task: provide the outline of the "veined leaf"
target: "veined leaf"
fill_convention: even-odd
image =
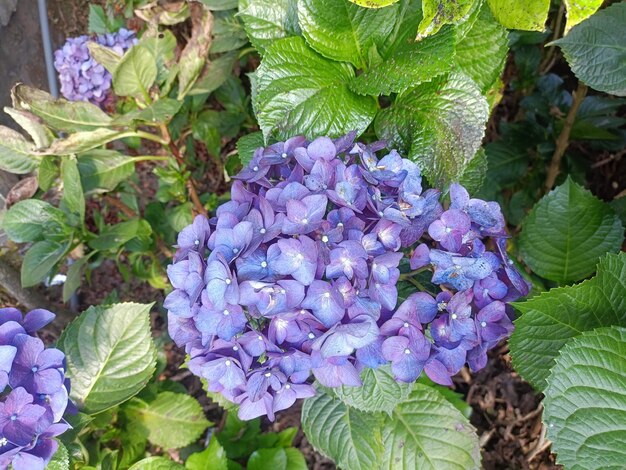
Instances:
[[[119,116],[115,118],[113,124],[117,126],[131,126],[135,121],[148,123],[152,125],[163,123],[168,123],[180,109],[184,102],[165,97],[154,102],[150,105],[143,109],[139,109]]]
[[[242,136],[237,142],[237,149],[239,156],[241,162],[244,166],[248,164],[252,158],[255,151],[260,147],[264,147],[263,136],[261,132],[255,132]]]
[[[69,470],[69,456],[67,448],[61,443],[57,441],[58,447],[52,458],[46,467],[47,470]]]
[[[299,36],[301,33],[298,21],[297,0],[240,0],[239,7],[239,15],[243,20],[245,29],[251,42],[261,54],[265,53],[267,47],[273,44],[276,40],[292,36]]]
[[[546,426],[548,439],[552,442],[552,451],[557,454],[557,463],[571,470],[587,470],[620,468],[626,460],[626,450],[623,445],[626,439],[626,328],[614,326],[610,328],[602,328],[587,332],[567,342],[558,357],[549,377],[545,392],[543,420]]]
[[[422,3],[423,17],[418,30],[419,37],[425,37],[437,33],[445,24],[457,24],[461,22],[465,19],[476,2],[476,0],[459,0],[455,1],[439,0],[424,0]]]
[[[22,110],[13,108],[5,107],[4,111],[12,117],[30,136],[35,144],[35,148],[44,148],[49,146],[54,137],[51,131],[43,125],[42,120],[32,113]]]
[[[179,68],[178,77],[179,85],[178,100],[182,100],[192,88],[200,75],[206,63],[212,38],[213,15],[209,10],[195,3],[190,4],[192,27],[192,34],[181,54],[178,64]]]
[[[112,82],[115,93],[121,96],[130,96],[145,99],[149,97],[149,91],[155,80],[158,72],[157,67],[156,60],[150,51],[143,46],[138,44],[129,49],[124,55],[112,74]]]
[[[75,157],[64,157],[61,163],[61,175],[63,183],[63,195],[60,207],[69,214],[78,217],[78,224],[82,225],[85,214],[85,199],[76,160]]]
[[[23,259],[21,271],[21,283],[23,287],[31,287],[41,282],[47,277],[58,262],[62,260],[69,250],[72,242],[72,236],[64,243],[47,240],[39,241],[30,247]]]
[[[519,240],[519,246],[522,257],[534,272],[547,279],[563,283],[578,281],[592,274],[595,266],[601,256],[608,252],[619,252],[624,238],[624,229],[619,218],[608,204],[598,199],[589,192],[568,178],[566,182],[545,196],[538,202],[522,224],[522,230]]]
[[[71,397],[80,409],[88,413],[93,414],[106,410],[123,402],[135,395],[144,387],[155,371],[156,357],[156,350],[152,340],[149,322],[150,305],[131,303],[121,303],[108,306],[93,306],[84,312],[66,328],[58,342],[59,348],[65,352],[67,361],[67,375],[72,380]]]
[[[184,466],[177,463],[164,457],[149,457],[138,462],[131,466],[128,470],[183,470],[186,468]]]
[[[214,434],[211,437],[209,444],[203,451],[192,454],[188,457],[185,463],[187,470],[228,470],[228,459],[224,449]]]
[[[278,40],[269,48],[253,80],[253,101],[258,121],[266,139],[273,133],[285,138],[298,134],[303,134],[310,138],[321,135],[339,136],[354,130],[361,134],[368,126],[376,113],[376,101],[371,97],[360,96],[352,92],[347,85],[354,76],[354,71],[350,65],[326,60],[309,48],[301,37]]]
[[[31,172],[39,165],[40,159],[34,155],[34,147],[32,143],[28,141],[19,133],[5,126],[0,126],[0,169],[12,173],[19,174],[23,174]]]
[[[17,203],[11,207],[4,217],[2,227],[5,231],[10,239],[17,243],[32,242],[43,239],[44,235],[48,236],[53,233],[61,233],[65,224],[65,214],[61,211],[47,202],[35,199],[28,199]]]
[[[78,156],[78,168],[82,185],[86,194],[112,191],[117,185],[131,176],[134,172],[134,161],[130,158],[115,151],[103,149],[95,149],[87,153],[82,154]]]
[[[515,29],[535,31],[543,31],[545,28],[545,24],[549,12],[550,0],[487,0],[495,18],[504,26],[509,29]]]
[[[604,0],[564,0],[567,10],[567,21],[564,34],[567,34],[572,27],[578,24],[592,15],[602,6]]]
[[[95,61],[99,63],[108,71],[113,74],[119,65],[123,57],[113,49],[102,45],[94,41],[90,41],[87,45],[91,56]]]
[[[259,449],[252,453],[247,463],[247,470],[264,470],[268,469],[277,470],[307,470],[308,468],[304,457],[298,449],[290,447],[288,448],[265,448]]]
[[[599,327],[615,325],[626,327],[626,252],[618,255],[608,255],[601,259],[595,277],[579,284],[550,290],[523,302],[518,302],[513,305],[523,314],[515,323],[516,328],[510,340],[511,355],[516,370],[538,390],[543,390],[545,383],[555,359],[563,346],[568,340],[585,332]]]
[[[68,137],[55,140],[48,149],[38,152],[41,155],[65,155],[81,153],[100,147],[111,141],[135,135],[131,132],[107,128],[100,129],[87,131],[81,131],[70,134]]]

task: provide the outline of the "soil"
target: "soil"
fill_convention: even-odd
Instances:
[[[558,469],[550,452],[550,443],[544,439],[541,421],[541,397],[511,369],[507,344],[492,352],[486,368],[472,376],[466,371],[455,378],[455,389],[464,395],[473,409],[471,421],[478,431],[482,450],[484,469]],[[37,12],[31,2],[21,1],[8,26],[0,28],[0,107],[10,104],[9,88],[18,80],[47,90],[45,68]],[[142,282],[131,280],[125,283],[113,261],[106,261],[92,273],[90,286],[79,291],[77,310],[81,311],[92,305],[98,305],[114,291],[119,301],[156,302],[152,325],[158,337],[166,335],[163,311],[156,313],[163,300],[163,293]],[[48,10],[54,48],[60,46],[66,37],[85,33],[89,0],[48,0]],[[169,365],[163,376],[181,382],[200,402],[211,422],[219,423],[223,415],[221,409],[206,396],[198,379],[185,369],[179,369],[185,355],[171,344],[165,347]],[[332,462],[315,451],[300,430],[294,444],[304,453],[309,469],[326,470],[336,468]],[[197,149],[199,158],[208,162],[209,176],[202,181],[202,192],[223,192],[226,188],[219,166],[206,156],[204,149]],[[600,165],[602,171],[594,182],[605,189],[607,178],[624,178],[626,161],[622,154]],[[264,428],[277,431],[293,426],[299,427],[301,403],[282,413],[278,413],[275,423],[264,422]],[[516,97],[505,94],[503,103],[499,106],[489,127],[492,137],[498,121],[503,118],[512,119],[516,112]],[[153,194],[155,181],[150,166],[140,170],[142,190],[146,196]],[[47,289],[51,303],[59,307],[60,288]],[[15,301],[0,290],[0,306],[15,305]],[[10,118],[0,115],[0,124],[9,125]],[[601,196],[609,198],[618,191],[614,189]],[[102,209],[97,204],[89,208],[94,211]],[[57,335],[59,331],[50,331],[50,339]],[[623,180],[618,184],[623,190]]]

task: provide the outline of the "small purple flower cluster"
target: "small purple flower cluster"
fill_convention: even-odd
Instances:
[[[487,351],[513,330],[506,302],[528,293],[528,287],[507,257],[505,223],[498,204],[470,198],[464,188],[456,184],[451,187],[451,204],[446,211],[440,202],[440,190],[423,188],[419,167],[392,150],[379,160],[376,155],[386,145],[354,143],[354,133],[335,140],[323,136],[309,143],[300,136],[258,150],[232,186],[231,200],[218,208],[214,219],[199,216],[179,234],[175,261],[167,270],[174,289],[164,302],[168,312],[170,336],[190,354],[189,370],[207,380],[209,389],[238,404],[242,420],[266,414],[270,419],[300,398],[312,396],[311,373],[325,387],[360,386],[360,369],[390,364],[397,381],[414,382],[423,371],[436,382],[447,385],[467,361],[474,371],[484,366]],[[396,309],[401,268],[418,270],[434,269],[433,282],[442,288],[436,296],[426,292],[413,292]],[[497,252],[487,251],[484,239],[493,237]],[[428,243],[416,244],[423,237]]]
[[[71,403],[68,399],[69,381],[65,376],[65,354],[59,350],[51,348],[45,349],[43,342],[36,336],[36,331],[54,320],[54,314],[44,309],[37,309],[30,312],[23,317],[20,311],[14,308],[1,308],[0,316],[0,469],[6,469],[11,465],[14,470],[43,470],[57,450],[58,444],[54,438],[67,430],[70,426],[62,417]]]
[[[65,44],[59,50],[55,51],[55,58],[54,65],[59,75],[62,96],[71,101],[88,101],[95,104],[102,104],[108,96],[111,86],[112,76],[103,66],[92,58],[88,46],[88,42],[93,41],[110,48],[121,55],[138,42],[134,32],[122,28],[118,32],[101,35],[91,36],[84,35],[74,38],[68,38]]]

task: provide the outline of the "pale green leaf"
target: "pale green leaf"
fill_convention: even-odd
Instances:
[[[100,149],[95,149],[87,153],[82,154],[78,156],[78,168],[83,188],[86,194],[107,192],[115,189],[117,185],[131,176],[134,172],[134,161],[129,157],[112,150]]]
[[[455,39],[454,30],[449,27],[435,35],[416,42],[405,42],[401,44],[382,62],[361,74],[351,81],[350,87],[354,91],[362,94],[375,95],[383,94],[388,95],[394,92],[402,92],[424,82],[428,82],[440,75],[450,71],[453,66],[453,62]]]
[[[225,450],[214,435],[212,435],[208,447],[202,451],[192,454],[188,457],[185,463],[186,470],[228,470],[228,459]]]
[[[123,57],[113,49],[102,45],[94,41],[90,41],[87,45],[91,56],[95,61],[99,63],[108,71],[113,74],[119,65]]]
[[[2,227],[10,239],[17,243],[32,242],[48,237],[52,234],[57,233],[61,233],[65,224],[65,214],[61,211],[47,202],[35,199],[29,199],[19,202],[12,206],[4,217]]]
[[[45,124],[54,129],[65,132],[86,131],[110,126],[112,119],[97,106],[87,102],[82,101],[70,102],[63,99],[55,100],[52,96],[45,92],[19,83],[12,89],[13,104],[15,108],[31,112],[43,120]]]
[[[431,184],[441,187],[460,179],[481,145],[489,112],[488,104],[475,83],[465,75],[455,73],[448,76],[443,76],[408,91],[397,97],[393,105],[379,112],[375,124],[377,135],[405,153],[421,167]]]
[[[218,11],[234,9],[238,7],[238,0],[200,0],[207,8],[213,11]]]
[[[21,283],[23,287],[31,287],[43,281],[50,273],[60,260],[61,261],[69,250],[72,241],[71,238],[65,243],[61,243],[48,240],[39,241],[30,247],[23,259],[21,271]]]
[[[398,4],[382,10],[365,9],[345,0],[299,0],[298,5],[298,15],[303,34],[310,46],[321,54],[333,60],[352,63],[355,67],[363,69],[367,68],[368,62],[368,53],[373,46],[380,47],[386,38],[391,34],[399,8]]]
[[[80,409],[88,413],[93,414],[106,410],[123,402],[135,395],[144,387],[155,371],[156,359],[156,350],[152,340],[149,320],[150,304],[122,303],[108,306],[93,306],[84,312],[66,328],[58,342],[59,348],[64,351],[67,361],[67,376],[72,380],[71,397]]]
[[[184,470],[185,467],[164,457],[149,457],[138,462],[131,466],[128,470]]]
[[[347,406],[340,400],[324,393],[318,393],[317,395],[304,401],[302,412],[302,426],[307,438],[316,450],[333,459],[340,468],[355,470],[368,470],[381,468],[381,458],[384,447],[380,429],[384,418],[384,414],[375,414],[362,412]]]
[[[483,184],[487,173],[488,164],[484,149],[480,148],[475,155],[466,166],[458,182],[463,185],[470,194],[473,194],[479,191]]]
[[[5,107],[4,111],[12,117],[30,136],[38,149],[48,147],[53,140],[54,136],[50,130],[44,126],[41,119],[29,112],[22,110],[13,108]]]
[[[522,230],[519,240],[519,247],[522,257],[535,273],[547,279],[561,283],[578,281],[593,273],[596,264],[601,256],[608,252],[619,252],[624,238],[624,229],[619,218],[608,204],[598,199],[589,192],[568,178],[565,183],[542,198],[534,207],[522,224]]]
[[[114,72],[112,82],[115,93],[121,96],[130,96],[148,101],[150,89],[157,77],[158,71],[156,61],[150,50],[140,45],[135,45],[126,52],[119,63]]]
[[[62,294],[63,302],[67,302],[80,285],[84,269],[88,261],[88,257],[84,257],[77,260],[74,260],[67,270],[67,276],[63,286]]]
[[[251,42],[261,54],[265,53],[267,47],[273,44],[276,40],[292,36],[299,36],[301,32],[298,21],[297,0],[240,0],[239,7],[239,15],[243,20],[245,29]]]
[[[557,359],[549,377],[545,392],[543,420],[547,430],[547,437],[552,443],[552,452],[557,453],[557,463],[571,470],[621,469],[626,459],[626,363],[626,329],[615,326],[610,328],[602,328],[587,332],[567,342]]]
[[[108,33],[108,22],[105,11],[101,5],[89,4],[88,28],[88,32],[92,33],[103,34]]]
[[[376,9],[386,7],[393,4],[398,2],[400,0],[349,0],[352,2],[363,7],[368,8]]]
[[[66,155],[86,152],[93,149],[100,147],[114,140],[130,136],[134,136],[134,133],[130,132],[107,128],[101,128],[95,130],[85,131],[81,131],[70,134],[65,138],[56,139],[48,149],[37,153],[41,155]]]
[[[19,133],[5,126],[0,126],[0,169],[11,173],[20,174],[25,174],[34,170],[39,164],[40,158],[34,155],[34,147],[32,143],[28,141]]]
[[[177,99],[182,100],[192,88],[200,75],[206,63],[211,42],[212,35],[213,15],[209,10],[193,2],[190,6],[191,11],[192,29],[192,34],[181,54],[180,58],[178,61],[179,70],[178,74],[179,88]]]
[[[523,314],[515,323],[516,328],[510,340],[511,355],[516,370],[537,389],[542,390],[545,386],[545,381],[557,355],[567,340],[597,327],[617,325],[626,327],[626,252],[618,255],[606,255],[599,263],[596,277],[576,285],[553,289],[523,302],[515,303],[515,307]]]
[[[69,461],[69,456],[67,448],[61,443],[57,441],[58,447],[52,458],[46,467],[47,470],[69,470],[70,466]]]
[[[265,470],[269,469],[276,470],[307,470],[307,465],[303,455],[297,448],[267,448],[254,451],[247,462],[247,470]]]
[[[311,139],[320,135],[339,136],[355,130],[360,134],[368,127],[376,112],[376,101],[371,97],[360,96],[352,92],[347,85],[354,76],[354,71],[350,65],[327,60],[310,49],[300,36],[276,41],[267,51],[253,81],[253,101],[258,121],[266,139],[274,133],[280,138],[287,138],[301,133]]]
[[[356,387],[344,386],[329,390],[333,394],[347,405],[362,411],[371,412],[385,412],[390,414],[396,406],[408,397],[412,388],[412,384],[401,383],[396,381],[388,366],[375,369],[367,368],[361,373],[362,387]]]
[[[67,157],[62,159],[61,164],[61,176],[63,183],[63,196],[61,200],[60,207],[68,213],[77,217],[81,225],[85,215],[85,200],[79,172],[75,157]]]
[[[89,246],[94,249],[103,251],[108,250],[115,250],[139,235],[145,233],[147,221],[139,219],[133,219],[108,226],[102,229],[99,236],[89,241]]]
[[[195,83],[193,87],[188,94],[190,96],[209,93],[216,90],[225,83],[230,76],[233,67],[239,55],[235,52],[230,53],[224,54],[213,60],[209,61],[204,71]]]
[[[564,33],[566,34],[571,28],[594,14],[603,4],[603,0],[563,0],[566,6],[567,16],[567,20]]]
[[[56,158],[50,157],[42,158],[39,166],[37,174],[38,182],[40,189],[45,192],[49,190],[52,186],[60,174],[60,169]]]
[[[445,24],[458,24],[466,19],[471,9],[477,0],[457,0],[453,1],[445,0],[423,0],[422,4],[423,18],[418,29],[419,37],[425,37],[437,33]]]
[[[550,0],[487,0],[495,18],[504,26],[509,29],[515,29],[537,31],[543,31],[545,28],[545,23],[549,12],[550,4]]]
[[[165,97],[154,102],[145,108],[136,110],[119,116],[115,118],[113,124],[117,126],[127,126],[131,125],[135,122],[144,122],[153,125],[164,123],[168,123],[180,109],[184,102]]]
[[[140,41],[140,45],[151,52],[156,61],[158,70],[157,79],[159,83],[168,77],[169,72],[168,68],[173,64],[175,59],[176,39],[173,33],[168,29],[160,31],[156,28],[147,31],[143,34]],[[162,96],[167,92],[162,91]]]
[[[189,445],[199,438],[202,433],[210,424],[206,419],[203,411],[196,399],[189,395],[171,392],[163,392],[158,394],[154,401],[148,402],[135,398],[125,405],[124,410],[134,425],[143,427],[147,433],[148,440],[153,444],[168,449],[179,448]]]
[[[593,88],[604,92],[620,96],[626,96],[626,31],[626,3],[618,2],[602,10],[576,26],[564,37],[552,43],[559,45],[573,72],[577,78]]]
[[[393,470],[401,468],[427,470],[453,469],[466,470],[480,468],[480,453],[478,439],[473,427],[461,412],[436,390],[418,383],[414,387],[409,398],[395,409],[391,416],[386,416],[382,434],[384,444],[383,463],[379,468]]]

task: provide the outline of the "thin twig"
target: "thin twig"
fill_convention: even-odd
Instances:
[[[565,120],[563,128],[556,142],[556,146],[547,174],[545,185],[545,191],[547,192],[551,190],[559,173],[562,158],[569,145],[569,139],[576,117],[576,115],[588,91],[588,87],[579,81],[577,89],[573,93],[572,104]]]
[[[548,47],[548,51],[541,64],[539,68],[541,74],[547,73],[555,62],[554,57],[556,50],[556,46],[553,44]],[[562,23],[565,13],[565,6],[564,2],[561,2],[557,15],[555,22],[551,43],[556,40],[560,38],[561,32]]]

